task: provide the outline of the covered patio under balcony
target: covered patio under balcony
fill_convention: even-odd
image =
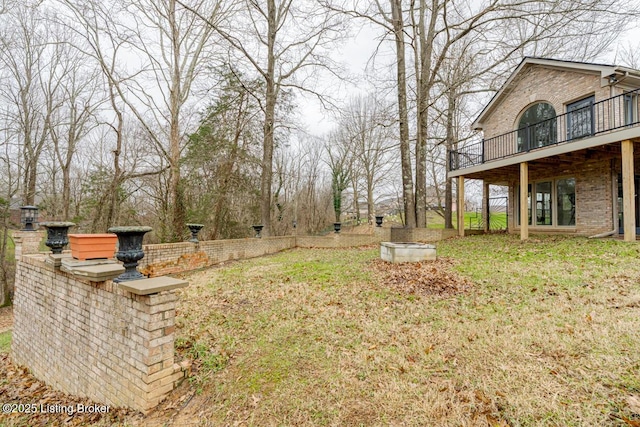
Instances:
[[[625,240],[635,241],[640,223],[640,206],[636,189],[640,183],[640,171],[636,173],[635,164],[640,161],[640,149],[639,90],[635,89],[597,102],[583,102],[572,109],[569,103],[566,113],[531,123],[506,133],[452,149],[449,154],[449,176],[458,179],[458,206],[464,205],[464,178],[483,180],[485,206],[486,210],[490,184],[509,186],[509,232],[520,232],[521,239],[527,239],[530,232],[554,232],[599,235],[622,233]],[[520,123],[525,120],[528,110],[521,114]],[[539,102],[531,107],[541,109]],[[458,231],[463,236],[462,226]],[[464,223],[459,217],[458,224]]]

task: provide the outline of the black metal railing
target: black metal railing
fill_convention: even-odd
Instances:
[[[463,146],[449,152],[449,170],[458,170],[483,164],[495,160],[503,159],[514,155],[555,145],[570,142],[627,127],[634,127],[640,124],[639,112],[640,108],[640,89],[600,101],[541,122],[537,123],[491,138]]]

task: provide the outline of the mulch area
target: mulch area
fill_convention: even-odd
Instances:
[[[391,263],[378,259],[372,261],[372,266],[379,276],[383,283],[403,293],[441,297],[449,297],[472,290],[473,283],[469,280],[458,275],[453,269],[455,262],[451,259],[439,257],[434,261]]]
[[[2,333],[12,329],[13,325],[13,306],[6,307],[0,308],[0,333]]]

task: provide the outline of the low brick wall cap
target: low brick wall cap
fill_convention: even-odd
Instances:
[[[100,282],[112,279],[119,276],[120,274],[124,273],[125,269],[122,265],[116,263],[81,266],[70,267],[66,265],[62,259],[61,266],[61,270],[71,274],[79,278],[83,278],[95,282]]]
[[[119,287],[134,294],[141,295],[147,295],[180,288],[187,287],[189,282],[165,276],[150,278],[117,283]]]

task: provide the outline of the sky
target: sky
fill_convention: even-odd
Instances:
[[[344,66],[353,77],[364,77],[366,68],[371,66],[372,55],[378,48],[378,55],[375,61],[378,66],[384,64],[391,66],[393,63],[394,55],[390,41],[386,41],[380,44],[379,40],[382,33],[380,29],[370,25],[362,27],[354,36],[350,38],[336,54],[335,60]],[[336,124],[334,117],[335,111],[325,110],[319,102],[311,97],[303,96],[300,101],[300,119],[308,132],[317,136],[322,136],[332,129]],[[612,46],[608,54],[604,55],[599,61],[616,65],[621,65],[616,55],[619,47],[631,45],[640,47],[640,23],[631,24],[627,32],[619,40],[616,46]],[[360,94],[366,94],[369,90],[373,90],[372,84],[362,81],[358,84],[346,84],[337,91],[330,91],[338,94],[337,101],[347,101],[350,97]]]

